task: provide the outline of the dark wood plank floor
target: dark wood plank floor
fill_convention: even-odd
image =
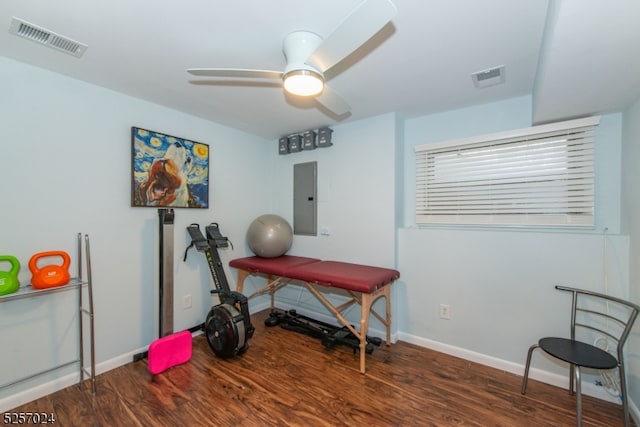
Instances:
[[[264,312],[253,316],[256,331],[247,353],[230,361],[215,358],[202,335],[195,338],[192,361],[152,378],[144,360],[126,365],[97,377],[98,394],[92,397],[87,382],[83,387],[73,386],[18,408],[13,411],[54,413],[58,426],[378,426],[575,426],[575,399],[564,390],[530,380],[526,397],[520,394],[521,377],[402,342],[378,348],[367,358],[367,375],[358,372],[358,356],[346,347],[325,349],[318,340],[278,328],[266,328],[263,324]],[[619,406],[585,396],[584,403],[584,426],[622,426],[622,410]]]

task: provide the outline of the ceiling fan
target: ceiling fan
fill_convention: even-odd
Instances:
[[[283,45],[283,52],[287,62],[284,71],[249,69],[219,68],[193,68],[186,70],[191,74],[196,76],[215,77],[281,79],[285,90],[295,95],[310,97],[314,96],[319,103],[338,116],[348,113],[350,109],[348,103],[325,83],[324,73],[362,45],[385,26],[396,15],[397,9],[390,0],[365,0],[325,39],[314,33],[307,31],[296,31],[286,36]]]

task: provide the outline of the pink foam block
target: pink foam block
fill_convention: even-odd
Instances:
[[[148,367],[149,371],[152,375],[156,375],[172,367],[185,363],[190,360],[192,353],[192,334],[188,331],[184,331],[160,338],[151,343],[148,350]]]

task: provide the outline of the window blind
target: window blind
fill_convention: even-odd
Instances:
[[[594,223],[594,136],[599,117],[546,125],[459,141],[423,145],[416,147],[416,223],[421,224],[468,224],[514,226],[568,226],[591,227]]]

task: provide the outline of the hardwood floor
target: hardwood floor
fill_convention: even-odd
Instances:
[[[222,360],[214,356],[202,334],[194,339],[193,356],[190,362],[153,377],[147,371],[146,360],[138,361],[100,375],[97,379],[97,395],[92,396],[88,384],[70,387],[15,409],[10,412],[53,412],[58,426],[367,426],[575,426],[575,399],[565,390],[530,380],[526,397],[520,394],[521,377],[402,342],[377,348],[367,359],[367,374],[363,375],[358,372],[358,356],[345,346],[326,350],[318,340],[275,327],[267,328],[262,324],[267,312],[252,316],[256,331],[247,353],[231,360]],[[584,426],[622,426],[622,410],[620,406],[584,396]]]

